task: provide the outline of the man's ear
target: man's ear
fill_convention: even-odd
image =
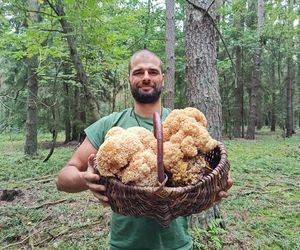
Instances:
[[[162,81],[162,87],[164,87],[165,74],[163,72],[162,76],[163,80]]]

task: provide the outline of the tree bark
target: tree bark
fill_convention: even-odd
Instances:
[[[261,130],[263,126],[264,122],[264,116],[262,98],[263,93],[258,89],[257,96],[257,104],[256,121],[256,126],[257,130]]]
[[[38,91],[38,81],[36,71],[38,64],[36,54],[30,58],[27,58],[28,75],[27,86],[27,105],[26,103],[27,108],[26,129],[26,136],[24,150],[25,155],[37,155],[37,133],[38,111],[37,107],[38,97],[37,99]]]
[[[274,63],[275,58],[272,57],[271,61],[271,70],[270,83],[270,87],[272,92],[271,107],[271,119],[270,123],[271,131],[275,132],[276,128],[276,91],[275,93],[276,89],[275,68],[275,61]]]
[[[286,137],[291,137],[293,133],[293,120],[292,97],[292,60],[291,56],[288,56],[287,61],[287,69],[286,88],[286,115]]]
[[[294,131],[294,119],[293,114],[294,116],[293,103],[293,78],[292,53],[291,51],[293,46],[292,41],[288,41],[287,69],[286,88],[286,137],[290,137],[293,135]],[[288,3],[288,11],[291,15],[292,13],[293,5],[293,1],[289,0]],[[289,23],[289,26],[292,27],[293,23]]]
[[[72,127],[71,140],[75,141],[79,141],[80,137],[80,130],[79,126],[80,122],[80,91],[78,86],[75,86],[74,89],[73,97],[72,102]]]
[[[212,22],[215,17],[215,4],[212,5],[208,13],[206,11],[211,3],[207,3],[207,1],[202,0],[192,2],[200,8],[197,8],[188,2],[187,7],[185,31],[185,48],[187,87],[187,98],[190,106],[196,107],[204,113],[208,121],[208,129],[212,137],[218,140],[221,140],[221,100],[219,92],[219,87],[216,68],[216,51],[215,30]],[[220,218],[218,207],[216,206],[198,215],[190,217],[193,225],[207,228],[209,220],[213,218]]]
[[[257,31],[259,36],[259,40],[254,54],[254,65],[252,75],[251,89],[250,102],[249,116],[247,132],[247,138],[250,139],[255,139],[255,131],[257,111],[257,99],[260,77],[260,69],[261,59],[262,45],[260,36],[262,28],[263,22],[264,8],[264,4],[263,0],[258,0],[257,17]]]
[[[148,31],[149,33],[149,29],[151,14],[151,0],[148,0],[147,3],[147,14],[146,18],[145,16],[143,17],[147,19],[145,20],[144,33],[144,43],[143,48],[146,49],[147,49],[148,45],[149,37]]]
[[[276,128],[276,86],[275,67],[275,53],[274,49],[272,49],[271,54],[271,67],[270,84],[270,88],[272,93],[271,102],[271,106],[270,123],[270,128],[272,132],[275,132]]]
[[[216,55],[215,32],[211,18],[215,18],[214,9],[214,4],[209,12],[212,17],[204,14],[209,3],[203,0],[200,1],[195,1],[196,4],[204,10],[202,11],[197,10],[190,4],[187,5],[187,16],[185,29],[186,31],[186,56],[187,97],[189,102],[189,105],[197,108],[203,112],[208,121],[208,129],[210,133],[215,139],[220,140],[221,138],[221,100],[219,92],[219,87],[216,68]]]
[[[57,15],[61,17],[59,20],[63,31],[66,35],[67,41],[69,47],[70,55],[76,71],[79,80],[82,85],[84,92],[92,117],[94,121],[98,120],[100,117],[98,104],[95,97],[91,91],[90,86],[89,79],[85,71],[83,66],[81,57],[77,50],[77,46],[74,35],[72,35],[73,29],[69,22],[66,20],[65,15],[64,8],[62,0],[56,0],[56,8],[51,2],[47,0],[47,1],[51,8],[55,11]]]
[[[27,108],[26,129],[26,133],[25,131],[26,136],[24,149],[24,153],[31,156],[37,154],[37,133],[38,111],[37,107],[38,97],[38,79],[37,75],[36,70],[38,66],[38,59],[36,55],[34,55],[27,59],[28,74],[27,81],[27,105],[26,103]],[[38,11],[39,9],[39,4],[37,0],[27,0],[29,10]],[[39,17],[37,12],[30,12],[29,19],[33,22],[39,22]]]
[[[175,71],[175,1],[173,0],[166,0],[166,58],[165,89],[164,106],[170,108],[170,109],[174,109],[174,93]]]
[[[241,46],[237,45],[235,49],[236,60],[235,63],[235,69],[237,80],[237,82],[234,91],[234,106],[233,113],[234,119],[233,136],[236,138],[241,138],[242,136],[243,112],[243,88],[242,67],[242,50]],[[236,16],[235,24],[237,31],[237,39],[239,39],[240,35],[242,32],[243,23],[242,22],[242,18],[240,13],[237,13]]]
[[[70,102],[70,98],[71,98],[70,94],[70,90],[68,82],[65,80],[63,80],[64,96],[64,102],[63,100],[64,108],[64,117],[65,135],[65,139],[64,143],[67,143],[71,141],[71,126],[70,109],[71,111]],[[64,62],[63,63],[63,71],[65,76],[66,76],[70,75],[71,71],[69,67],[69,63],[66,61]]]

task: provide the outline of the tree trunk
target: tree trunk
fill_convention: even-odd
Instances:
[[[204,14],[209,3],[203,0],[195,3],[204,10],[202,11],[196,10],[192,5],[188,4],[187,9],[186,32],[186,66],[187,88],[187,96],[189,103],[189,105],[197,108],[203,112],[208,121],[208,129],[210,133],[215,139],[220,140],[221,138],[221,100],[219,92],[219,87],[216,68],[216,56],[215,33],[214,27],[210,17]],[[209,12],[214,17],[214,4]]]
[[[270,87],[272,92],[271,107],[271,122],[270,120],[271,126],[271,131],[275,132],[276,128],[276,94],[275,89],[276,91],[275,74],[275,61],[274,63],[275,58],[272,58],[271,67],[271,68]]]
[[[70,93],[69,86],[68,82],[64,79],[63,81],[64,93],[64,102],[63,100],[64,108],[64,117],[65,135],[65,139],[64,143],[67,143],[71,141],[71,126],[70,109],[71,111],[70,102]],[[68,62],[64,62],[63,65],[63,71],[65,76],[69,76],[71,72]]]
[[[98,120],[100,118],[98,104],[95,97],[91,91],[90,86],[89,79],[84,69],[80,55],[77,50],[77,47],[74,35],[72,35],[73,29],[68,21],[66,20],[65,15],[64,8],[62,0],[56,0],[56,8],[51,4],[49,0],[46,0],[51,7],[56,13],[57,15],[61,17],[59,20],[63,31],[66,35],[67,41],[69,47],[70,55],[76,71],[79,80],[82,85],[84,92],[92,117],[94,121]]]
[[[173,0],[166,0],[166,58],[165,89],[164,106],[170,108],[170,109],[174,109],[174,93],[175,71],[175,1]]]
[[[250,139],[254,139],[255,137],[255,130],[257,111],[257,97],[259,85],[260,77],[260,69],[261,59],[262,45],[260,37],[261,32],[263,23],[264,8],[264,4],[263,0],[258,0],[257,17],[257,31],[259,36],[259,40],[254,54],[254,65],[252,75],[251,89],[250,102],[249,116],[247,134],[247,138]]]
[[[35,55],[30,58],[27,58],[28,73],[27,88],[28,93],[27,94],[27,108],[26,131],[26,136],[24,149],[24,153],[28,155],[36,155],[37,153],[37,128],[38,112],[37,105],[38,97],[37,99],[38,89],[38,81],[36,73],[37,65],[38,67],[37,56]]]
[[[27,59],[28,74],[27,83],[27,102],[26,106],[27,106],[26,131],[26,136],[24,149],[24,153],[28,155],[37,155],[37,129],[38,111],[37,107],[38,97],[38,80],[36,70],[38,66],[38,59],[36,55],[34,55]],[[33,22],[39,22],[39,17],[37,13],[39,9],[39,4],[37,0],[27,0],[28,8],[37,12],[30,12],[29,19]]]
[[[286,113],[287,111],[286,120],[286,137],[291,137],[293,133],[293,120],[292,115],[293,117],[292,102],[292,58],[289,56],[288,55],[287,62],[287,69],[286,88]]]
[[[263,97],[262,99],[263,92],[262,94],[260,90],[258,90],[257,95],[257,104],[256,121],[256,126],[257,130],[261,130],[263,126],[264,122],[263,105],[262,101]]]
[[[79,126],[80,122],[80,101],[80,93],[79,88],[80,87],[76,86],[74,88],[74,96],[72,102],[72,127],[71,140],[74,141],[79,141],[80,135],[80,130]]]
[[[235,69],[236,73],[237,81],[234,91],[234,107],[233,111],[234,121],[233,136],[236,138],[240,138],[242,137],[242,133],[243,113],[243,89],[242,68],[242,51],[241,46],[237,45],[235,49],[236,60],[235,65]],[[237,13],[237,20],[235,21],[235,25],[237,29],[237,39],[239,39],[240,35],[242,32],[242,26],[243,26],[241,14]]]
[[[288,41],[287,69],[286,88],[286,137],[290,137],[293,135],[294,131],[294,122],[293,97],[293,72],[292,53],[291,51],[293,46],[292,41]],[[289,0],[288,3],[288,12],[292,15],[293,1]],[[291,27],[294,25],[291,23],[289,23],[289,26]]]
[[[192,1],[199,7],[197,8],[188,1],[187,7],[185,31],[186,31],[185,43],[185,48],[187,87],[187,96],[189,105],[197,108],[203,112],[208,121],[208,129],[213,138],[220,140],[221,138],[221,104],[216,67],[216,55],[215,32],[212,20],[215,18],[215,4],[212,5],[207,15],[205,14],[210,4],[203,0],[200,1]],[[220,217],[218,207],[214,207],[197,216],[192,216],[192,224],[207,228],[208,222],[210,219]]]
[[[148,34],[150,22],[151,14],[151,0],[148,0],[147,3],[147,17],[144,16],[144,18],[146,18],[145,22],[144,31],[144,43],[143,48],[146,49],[147,49],[147,47],[149,39],[149,34]]]

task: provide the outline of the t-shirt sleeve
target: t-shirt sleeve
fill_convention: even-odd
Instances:
[[[116,113],[112,113],[111,115],[104,117],[92,124],[83,131],[85,132],[87,137],[93,146],[98,150],[102,143],[104,142],[105,136],[108,131],[112,126],[115,114]]]

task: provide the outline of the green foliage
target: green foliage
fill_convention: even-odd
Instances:
[[[192,228],[191,231],[191,235],[193,239],[193,249],[195,250],[208,249],[221,249],[224,242],[222,240],[221,236],[225,231],[224,229],[220,228],[219,223],[220,225],[220,219],[216,219],[218,220],[211,220],[208,225],[208,229],[204,229],[197,227]]]

